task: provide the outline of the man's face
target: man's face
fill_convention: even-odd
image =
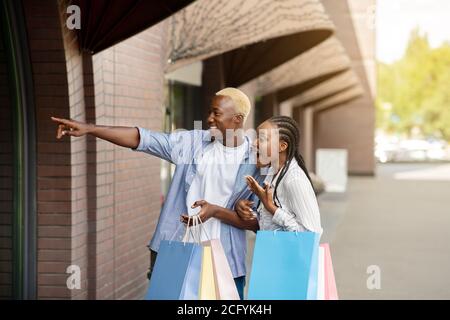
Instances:
[[[236,112],[234,103],[232,99],[228,97],[224,96],[215,96],[213,97],[207,120],[208,125],[211,131],[212,136],[216,136],[220,133],[224,138],[226,134],[226,130],[234,130],[242,127],[242,115],[238,115]]]

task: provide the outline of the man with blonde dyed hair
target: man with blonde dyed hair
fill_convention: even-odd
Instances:
[[[239,294],[242,300],[245,282],[246,240],[245,229],[256,231],[259,227],[257,219],[243,219],[235,212],[235,205],[239,199],[253,200],[253,196],[246,183],[246,176],[251,175],[261,183],[263,179],[256,168],[254,156],[251,152],[251,141],[244,133],[243,126],[251,107],[248,97],[236,88],[224,88],[213,97],[207,120],[210,130],[177,131],[169,134],[158,132],[140,127],[119,127],[88,124],[76,121],[51,117],[58,124],[57,138],[60,139],[64,136],[78,137],[88,134],[108,141],[117,145],[153,155],[177,165],[164,203],[162,207],[157,226],[149,246],[151,252],[150,275],[162,240],[176,239],[181,240],[184,230],[182,222],[187,223],[188,216],[199,215],[204,223],[204,227],[209,229],[209,237],[220,239],[236,283]]]
[[[250,100],[245,93],[238,89],[230,87],[217,91],[216,95],[226,96],[227,97],[231,98],[234,103],[236,112],[240,113],[244,115],[244,124],[250,112],[251,108],[251,104]]]

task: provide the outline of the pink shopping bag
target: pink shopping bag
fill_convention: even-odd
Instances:
[[[334,273],[331,256],[329,245],[330,244],[326,243],[320,245],[323,253],[323,292],[323,300],[338,300],[338,296]]]

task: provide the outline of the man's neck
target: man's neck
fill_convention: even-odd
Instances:
[[[224,137],[223,141],[221,141],[222,144],[227,147],[237,147],[243,144],[245,140],[245,138],[242,129],[237,129],[239,130],[235,130],[234,134],[230,143],[228,143],[226,136]]]

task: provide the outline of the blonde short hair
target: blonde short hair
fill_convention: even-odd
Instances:
[[[245,93],[238,89],[230,87],[221,90],[216,93],[216,95],[225,96],[231,98],[234,103],[236,111],[236,112],[241,114],[245,117],[243,121],[245,122],[250,112],[251,108],[251,104],[250,100]]]

